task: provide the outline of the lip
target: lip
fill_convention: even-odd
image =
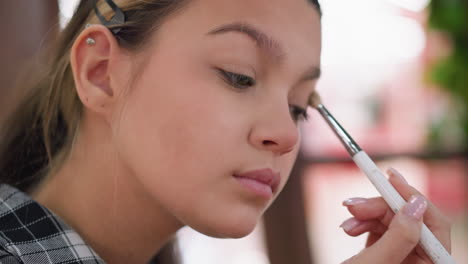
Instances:
[[[243,186],[260,196],[270,199],[277,190],[281,180],[279,172],[275,172],[269,168],[264,169],[254,170],[232,175],[243,185]]]

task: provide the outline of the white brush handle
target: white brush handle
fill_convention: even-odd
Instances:
[[[390,207],[396,213],[404,206],[406,202],[391,184],[381,171],[364,151],[361,151],[352,158],[358,166],[368,177]],[[440,242],[428,228],[425,224],[423,224],[421,233],[420,244],[431,259],[436,264],[455,264],[455,261]]]

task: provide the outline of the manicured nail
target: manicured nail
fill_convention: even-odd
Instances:
[[[362,223],[358,220],[356,218],[352,217],[343,222],[340,226],[342,228],[347,232],[348,232],[355,228]]]
[[[403,213],[418,220],[422,219],[423,216],[427,208],[427,202],[425,198],[423,196],[419,195],[412,195],[408,203],[406,205],[403,210]]]
[[[389,168],[388,171],[389,174],[392,174],[397,177],[403,182],[406,184],[408,184],[407,180],[404,178],[402,174],[395,169],[393,168]]]
[[[357,198],[350,198],[342,202],[344,203],[341,203],[345,206],[352,206],[365,203],[369,200],[365,198],[361,198],[355,197]]]

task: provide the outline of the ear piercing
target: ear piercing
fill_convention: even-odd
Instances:
[[[95,39],[94,39],[90,37],[89,36],[86,40],[86,43],[90,46],[97,44],[96,43]]]
[[[96,44],[96,42],[94,38],[90,37],[89,36],[86,40],[87,45],[91,46]],[[86,24],[85,28],[88,28],[93,25],[91,24]]]

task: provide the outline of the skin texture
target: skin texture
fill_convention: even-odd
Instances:
[[[287,181],[298,151],[300,137],[298,123],[289,111],[292,104],[306,109],[308,96],[314,89],[317,75],[304,78],[312,69],[319,67],[321,36],[319,15],[315,7],[306,1],[267,0],[242,1],[198,0],[192,2],[181,12],[169,18],[136,55],[120,48],[114,38],[105,27],[97,25],[84,29],[74,44],[71,57],[77,92],[85,108],[79,132],[70,156],[60,170],[46,180],[34,195],[37,200],[50,208],[72,225],[108,263],[145,263],[181,226],[188,225],[210,236],[239,238],[250,233],[265,210],[273,200],[257,195],[240,184],[232,175],[259,169],[268,168],[280,174],[282,182],[274,194],[275,198]],[[233,23],[247,24],[275,40],[267,42],[265,38],[256,41],[246,34],[234,31],[212,32],[221,26]],[[255,85],[239,89],[229,84],[217,68],[255,78]],[[88,37],[95,38],[95,45],[85,44]]]

